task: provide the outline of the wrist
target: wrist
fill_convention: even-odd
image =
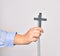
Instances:
[[[23,44],[23,35],[19,34],[16,34],[15,38],[14,39],[14,44],[16,45]]]

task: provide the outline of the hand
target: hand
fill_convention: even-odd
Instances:
[[[43,32],[42,28],[38,27],[34,27],[30,29],[26,32],[26,33],[22,35],[18,34],[15,36],[15,39],[14,44],[28,44],[32,42],[36,42],[39,38]]]

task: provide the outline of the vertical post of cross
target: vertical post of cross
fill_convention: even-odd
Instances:
[[[42,18],[42,13],[39,13],[38,18],[35,18],[33,19],[38,21],[38,26],[41,27],[41,23],[42,21],[46,21],[47,19],[46,18]],[[41,56],[40,49],[40,38],[38,41],[37,49],[38,47],[37,51],[38,49],[38,56]]]

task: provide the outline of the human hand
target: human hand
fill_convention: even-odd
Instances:
[[[23,35],[17,34],[15,40],[17,40],[13,43],[18,44],[23,44],[21,45],[25,44],[28,44],[32,42],[36,42],[39,38],[43,32],[43,29],[39,27],[34,27],[30,29],[24,34]]]

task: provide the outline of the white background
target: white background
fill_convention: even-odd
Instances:
[[[0,0],[0,29],[2,29],[8,31],[17,32],[21,34],[23,34],[27,31],[32,27],[33,27],[37,26],[37,22],[35,20],[34,22],[34,17],[37,17],[40,11],[41,13],[42,11],[43,16],[41,17],[47,18],[47,21],[46,22],[42,22],[42,28],[44,29],[44,33],[42,35],[40,41],[41,39],[41,47],[40,45],[41,49],[40,48],[41,52],[41,56],[60,56],[60,0]],[[12,48],[10,47],[0,48],[0,56],[37,56],[37,41],[36,43],[32,43],[28,45],[19,45],[19,46],[17,45]]]

